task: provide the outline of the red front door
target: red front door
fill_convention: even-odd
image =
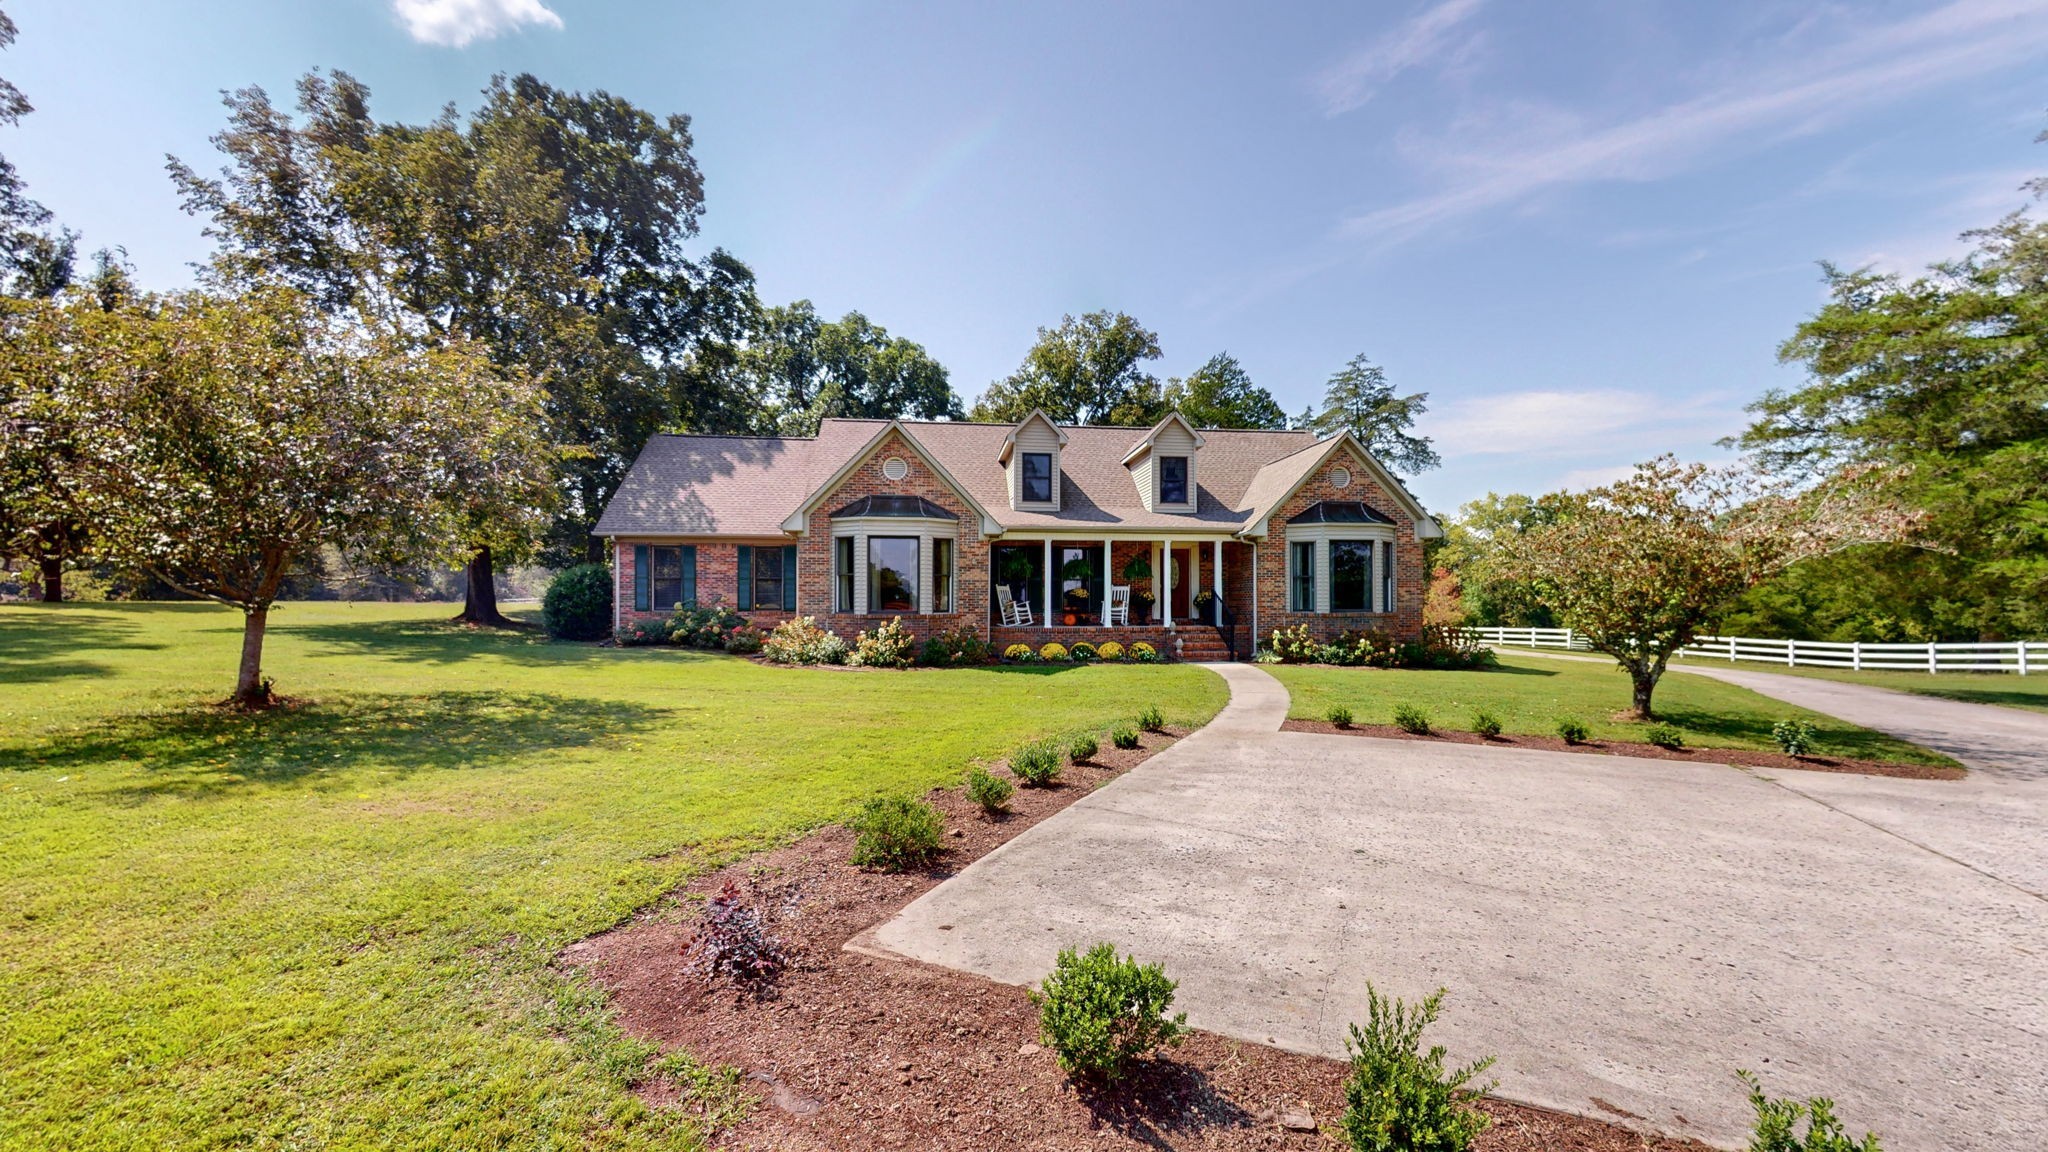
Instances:
[[[1189,607],[1191,590],[1189,586],[1193,569],[1193,548],[1174,548],[1171,553],[1171,586],[1170,601],[1172,617],[1177,621],[1184,620],[1190,617]]]

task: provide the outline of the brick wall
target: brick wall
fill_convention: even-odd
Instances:
[[[693,543],[696,550],[696,594],[699,604],[736,607],[742,603],[738,581],[738,542],[717,541]],[[617,539],[614,566],[616,585],[614,590],[621,624],[641,620],[665,619],[671,612],[666,606],[644,612],[634,609],[635,547],[641,544],[652,545],[658,542],[631,537]],[[750,621],[767,630],[792,615],[784,611],[743,611]],[[763,538],[746,546],[780,548],[791,542],[785,539]],[[661,546],[674,546],[675,540],[658,541]]]
[[[1333,457],[1272,515],[1268,535],[1258,543],[1259,638],[1268,639],[1274,630],[1306,623],[1314,635],[1326,641],[1347,630],[1377,629],[1406,639],[1420,634],[1422,623],[1422,606],[1426,590],[1421,542],[1415,538],[1413,520],[1393,497],[1374,481],[1363,462],[1347,452]],[[1391,613],[1318,614],[1288,611],[1286,523],[1289,519],[1322,500],[1362,501],[1395,521],[1395,610]],[[1339,489],[1331,483],[1329,472],[1339,464],[1351,472],[1350,486]]]

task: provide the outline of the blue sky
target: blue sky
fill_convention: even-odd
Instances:
[[[2019,183],[2048,169],[2048,148],[2030,142],[2048,122],[2048,0],[1827,4],[1463,0],[1276,6],[1118,3],[869,7],[573,0],[208,0],[10,0],[21,38],[0,64],[38,109],[0,141],[39,197],[92,245],[124,244],[149,286],[183,284],[208,248],[162,172],[167,151],[209,168],[221,89],[260,84],[282,99],[306,68],[344,68],[369,83],[381,118],[425,119],[450,100],[467,108],[493,71],[531,71],[561,86],[610,89],[656,111],[690,113],[709,192],[704,237],[750,262],[769,301],[808,297],[829,315],[853,308],[937,354],[968,399],[1019,362],[1037,327],[1090,308],[1126,310],[1161,334],[1166,376],[1228,349],[1293,412],[1319,396],[1323,380],[1356,352],[1382,363],[1400,389],[1427,391],[1444,467],[1414,481],[1419,496],[1441,510],[1492,489],[1533,491],[1597,481],[1662,450],[1713,460],[1751,397],[1799,378],[1774,349],[1821,300],[1816,260],[1910,269],[1961,250],[1954,235],[2026,204]]]

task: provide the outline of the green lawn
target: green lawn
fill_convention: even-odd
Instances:
[[[267,669],[303,708],[248,718],[206,709],[231,686],[240,617],[200,605],[0,606],[0,1105],[0,1148],[690,1148],[699,1142],[685,1116],[647,1111],[626,1089],[648,1055],[609,1024],[596,994],[550,967],[560,947],[615,923],[712,863],[843,817],[865,797],[955,782],[970,759],[999,756],[1027,737],[1107,725],[1154,703],[1177,725],[1204,722],[1227,698],[1221,679],[1197,668],[1133,666],[869,673],[764,668],[733,658],[668,650],[606,650],[446,626],[449,606],[290,605],[273,614]]]
[[[1612,718],[1632,706],[1628,677],[1610,664],[1501,653],[1498,669],[1472,672],[1415,671],[1285,666],[1270,667],[1293,696],[1290,717],[1323,720],[1333,705],[1349,706],[1358,724],[1391,724],[1393,708],[1404,703],[1419,706],[1443,729],[1469,729],[1472,713],[1481,707],[1493,713],[1510,734],[1554,735],[1558,718],[1571,715],[1587,723],[1595,739],[1643,741],[1646,725]],[[1703,677],[1669,673],[1658,683],[1653,704],[1661,720],[1679,727],[1690,746],[1772,749],[1771,726],[1786,717],[1804,717],[1816,727],[1822,752],[1852,757],[1948,765],[1954,761],[1918,746]]]
[[[1702,666],[1717,666],[1779,674],[1798,675],[1873,686],[1967,702],[2048,711],[2048,665],[2024,677],[2011,673],[1946,673],[1932,674],[1897,671],[1860,671],[1817,668],[1790,668],[1748,661],[1733,663],[1701,659],[1682,662]]]

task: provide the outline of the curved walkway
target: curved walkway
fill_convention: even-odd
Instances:
[[[2048,898],[1852,813],[1877,788],[1927,795],[1969,783],[1842,777],[1849,799],[1806,793],[1815,772],[1755,772],[1704,764],[1279,731],[1288,703],[1282,685],[1254,666],[1224,665],[1233,701],[1208,727],[1038,825],[920,898],[873,934],[877,944],[905,955],[1019,984],[1042,978],[1059,948],[1106,940],[1167,966],[1197,1027],[1341,1059],[1346,1024],[1363,1017],[1366,981],[1410,999],[1448,985],[1447,1013],[1432,1033],[1459,1061],[1492,1052],[1504,1096],[1609,1118],[1622,1108],[1644,1126],[1739,1146],[1749,1118],[1734,1068],[1758,1069],[1775,1093],[1832,1095],[1854,1129],[1875,1128],[1893,1149],[2009,1150],[2048,1130]]]

